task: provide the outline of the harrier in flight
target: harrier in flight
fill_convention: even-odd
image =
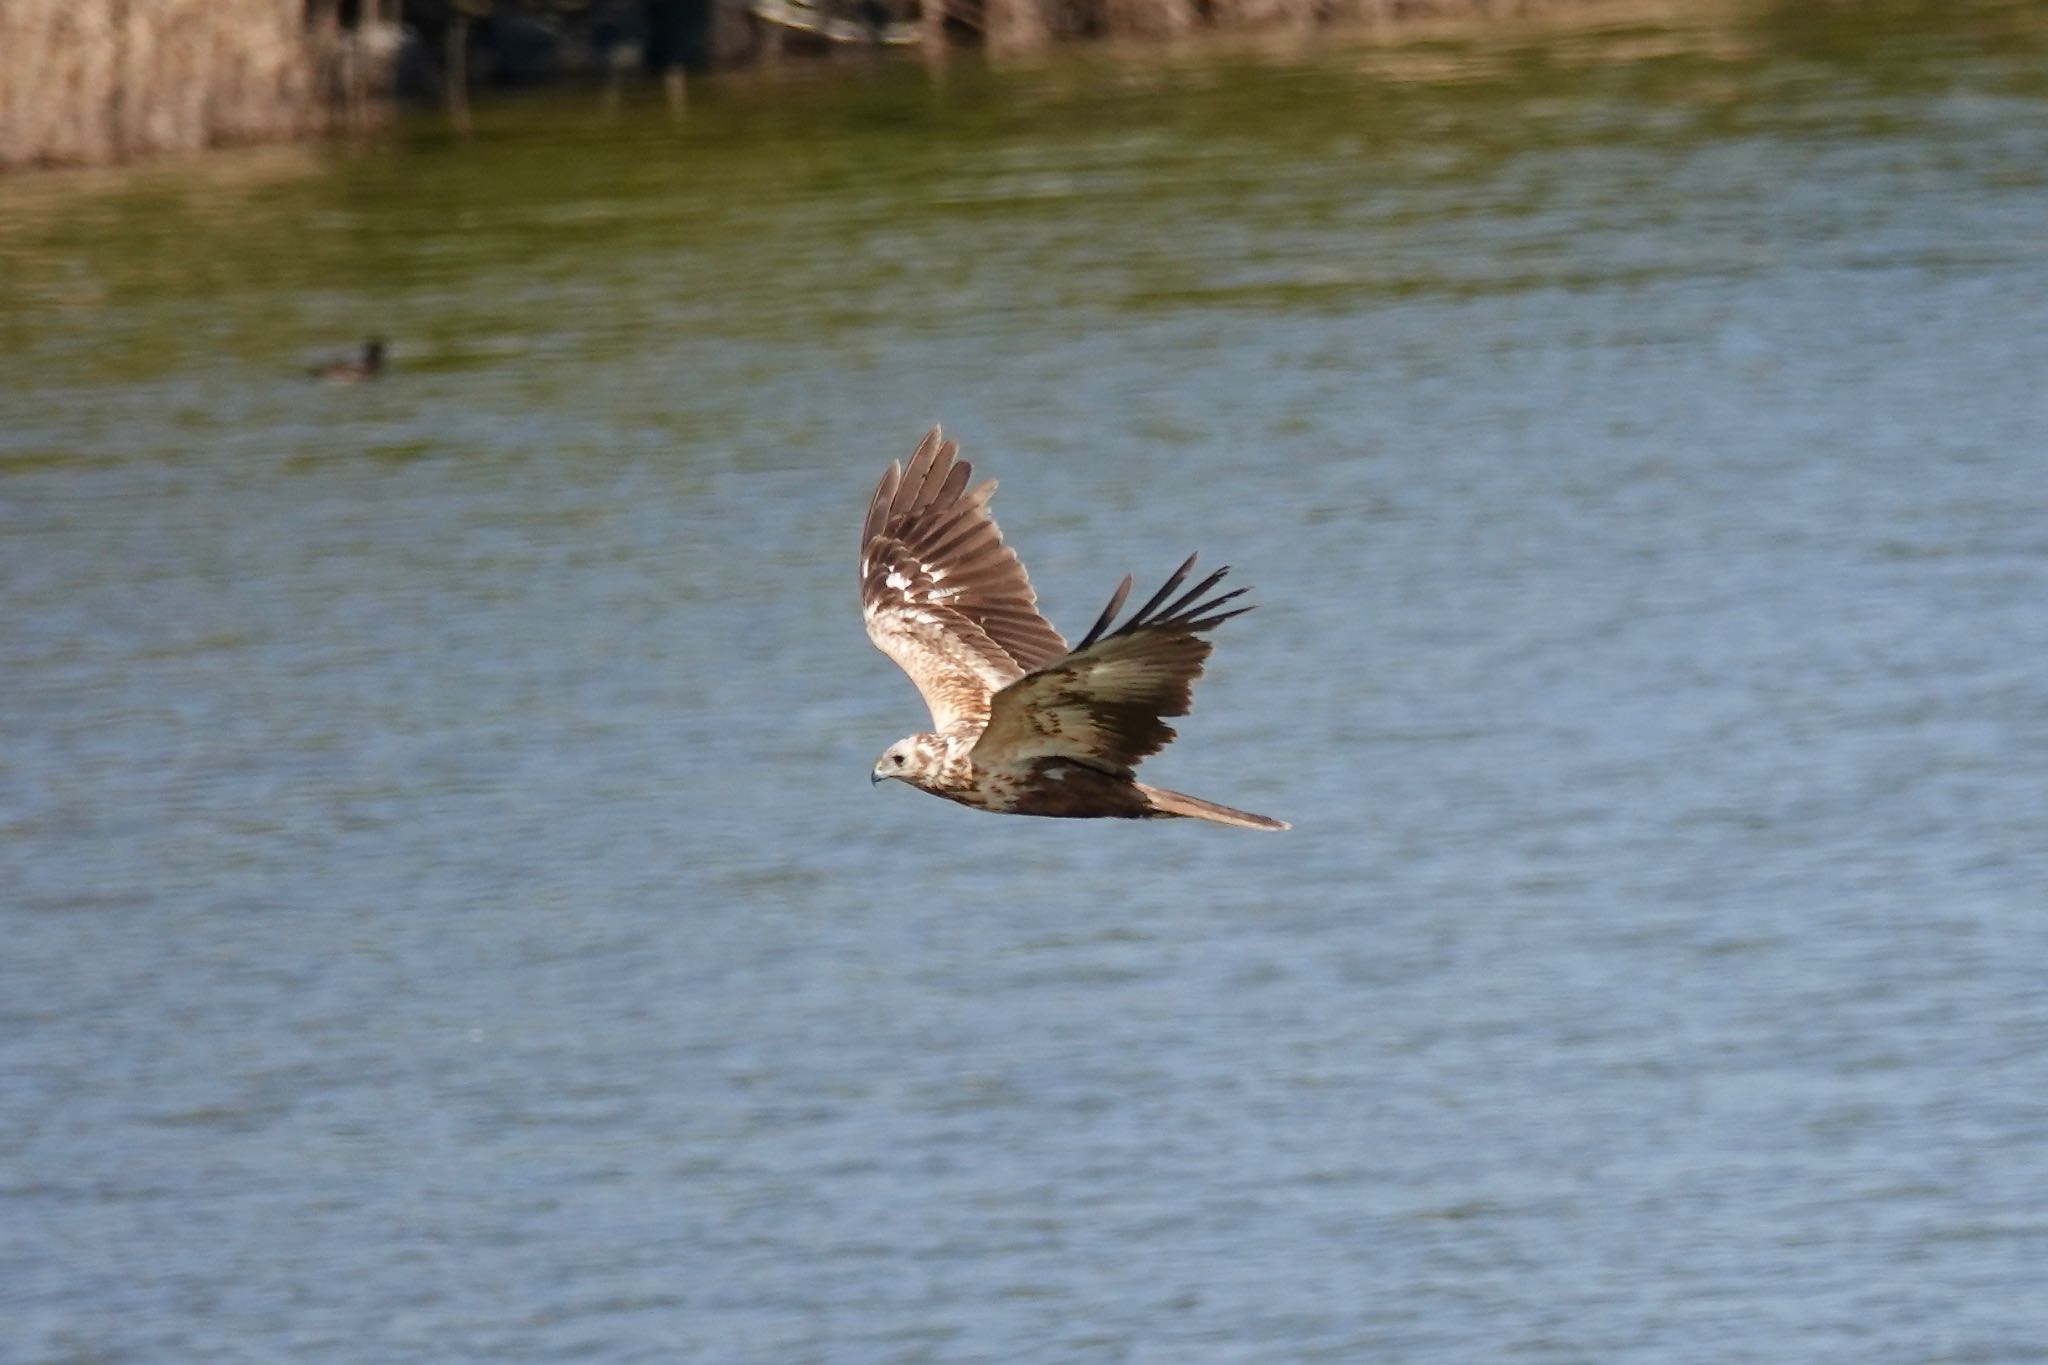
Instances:
[[[934,427],[904,469],[892,462],[874,493],[863,527],[860,570],[865,621],[871,640],[909,675],[933,714],[934,732],[911,735],[885,750],[870,780],[896,779],[962,804],[994,812],[1058,817],[1191,818],[1264,831],[1289,828],[1285,822],[1137,782],[1132,770],[1176,735],[1161,718],[1189,713],[1192,686],[1213,646],[1201,634],[1251,607],[1218,610],[1245,590],[1210,595],[1227,568],[1175,596],[1196,562],[1192,555],[1144,606],[1111,630],[1133,584],[1128,575],[1079,647],[1072,649],[1036,609],[1036,595],[1016,554],[1005,546],[988,506],[997,485],[991,480],[969,490],[971,468]]]

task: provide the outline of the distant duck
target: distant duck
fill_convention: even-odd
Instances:
[[[358,358],[336,361],[313,367],[308,371],[311,378],[329,383],[359,383],[379,378],[384,371],[386,344],[381,337],[373,337],[365,342]]]

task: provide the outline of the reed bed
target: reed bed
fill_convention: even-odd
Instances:
[[[325,125],[328,115],[306,30],[303,0],[0,0],[0,167],[106,163],[215,145],[289,138]]]

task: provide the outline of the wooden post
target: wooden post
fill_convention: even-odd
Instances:
[[[650,66],[659,79],[671,118],[680,119],[686,111],[687,86],[686,73],[690,64],[703,60],[703,47],[709,40],[708,28],[714,18],[710,0],[692,4],[687,0],[649,0],[646,6],[647,54]]]
[[[1053,0],[984,0],[984,41],[989,57],[999,60],[1038,52],[1047,46],[1052,35],[1048,12]]]
[[[444,91],[447,111],[452,127],[466,136],[472,129],[468,93],[467,51],[469,16],[457,7],[451,13],[446,32]]]

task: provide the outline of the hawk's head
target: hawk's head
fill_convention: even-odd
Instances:
[[[901,780],[916,786],[928,786],[939,776],[945,751],[944,742],[935,734],[917,734],[905,738],[890,746],[877,761],[871,772],[871,785],[887,779]]]

